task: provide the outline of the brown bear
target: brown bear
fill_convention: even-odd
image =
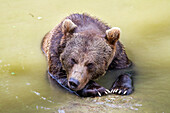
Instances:
[[[96,96],[101,96],[106,94],[111,93],[122,95],[127,95],[132,93],[134,88],[133,87],[131,75],[127,74],[120,75],[113,84],[113,85],[109,90],[101,86],[95,82],[93,80],[98,78],[105,74],[108,69],[121,69],[129,67],[132,63],[128,58],[126,54],[125,50],[123,46],[119,41],[120,35],[120,29],[116,27],[111,28],[107,25],[102,22],[98,19],[90,16],[86,14],[72,14],[64,19],[60,24],[55,27],[49,32],[46,34],[42,41],[42,50],[46,56],[48,61],[48,74],[54,79],[62,86],[67,89],[74,92],[76,94],[83,97]]]

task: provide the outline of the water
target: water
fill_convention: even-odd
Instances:
[[[170,71],[170,31],[169,33],[170,25],[170,1],[166,0],[162,1],[158,0],[143,1],[129,0],[120,1],[116,0],[97,0],[89,1],[91,0],[82,1],[74,0],[70,1],[62,0],[50,0],[46,1],[38,0],[1,0],[0,8],[1,6],[0,15],[1,13],[0,23],[0,100],[0,113],[18,113],[22,112],[29,113],[38,112],[45,113],[49,112],[60,113],[84,113],[89,112],[93,113],[97,112],[104,113],[120,112],[122,113],[126,112],[133,113],[131,112],[148,113],[166,113],[170,112],[170,90],[170,79],[169,75]],[[121,40],[126,47],[126,50],[129,57],[133,62],[135,64],[134,69],[137,73],[135,77],[135,91],[132,95],[126,96],[109,95],[104,97],[96,98],[80,98],[64,90],[53,82],[49,80],[46,74],[46,69],[47,67],[45,58],[40,49],[40,43],[44,34],[51,29],[65,17],[72,13],[76,13],[77,12],[81,13],[86,12],[103,20],[110,25],[120,27],[122,31]],[[117,73],[120,71],[112,71],[107,73],[106,77],[98,82],[108,87],[110,80],[113,76],[113,73]]]

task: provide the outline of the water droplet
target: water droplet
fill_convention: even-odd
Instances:
[[[39,92],[33,91],[32,92],[39,96],[41,94]]]
[[[65,111],[64,110],[60,110],[59,108],[58,113],[65,113]]]
[[[41,17],[37,17],[38,20],[41,20],[43,18]]]
[[[36,106],[37,111],[38,110],[38,106]]]
[[[11,72],[11,75],[15,75],[15,72]]]
[[[49,101],[47,102],[54,103],[54,102],[50,100],[46,100]]]
[[[46,110],[52,109],[50,108],[45,107]]]
[[[44,100],[46,100],[46,98],[44,97],[40,97]]]
[[[142,104],[137,104],[139,103],[135,104],[135,106],[142,106]]]
[[[115,98],[110,98],[111,100],[115,100]]]
[[[16,28],[16,26],[12,26],[12,28]]]
[[[26,83],[26,85],[30,85],[30,83]]]
[[[130,109],[134,110],[138,110],[138,108],[133,108],[131,105]]]

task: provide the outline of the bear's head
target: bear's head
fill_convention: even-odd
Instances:
[[[96,32],[97,31],[93,31],[85,30],[81,32],[81,30],[78,30],[78,26],[71,21],[70,19],[67,19],[63,21],[62,26],[63,37],[62,37],[60,45],[65,46],[63,51],[60,56],[60,60],[64,69],[67,73],[68,85],[70,88],[77,91],[83,89],[90,79],[91,80],[96,79],[101,76],[104,75],[109,65],[113,59],[115,54],[116,48],[116,42],[118,41],[120,33],[120,29],[115,27],[107,30],[102,35],[94,32]]]

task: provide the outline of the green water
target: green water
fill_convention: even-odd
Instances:
[[[72,0],[73,1],[65,0],[1,0],[0,7],[0,15],[1,13],[0,22],[0,113],[61,113],[84,113],[88,112],[93,113],[113,113],[111,112],[120,113],[131,112],[148,113],[166,113],[170,112],[170,65],[170,0],[121,0]],[[132,95],[126,96],[109,95],[104,97],[96,98],[80,98],[66,91],[48,79],[46,72],[47,65],[46,64],[46,60],[40,49],[40,45],[43,35],[60,22],[65,17],[73,13],[82,13],[84,12],[88,13],[101,19],[105,22],[112,26],[118,26],[122,29],[121,40],[125,46],[128,55],[135,65],[134,69],[137,73],[135,77],[135,91]],[[110,71],[100,82],[106,85],[112,81],[113,73],[117,73],[117,71]]]

